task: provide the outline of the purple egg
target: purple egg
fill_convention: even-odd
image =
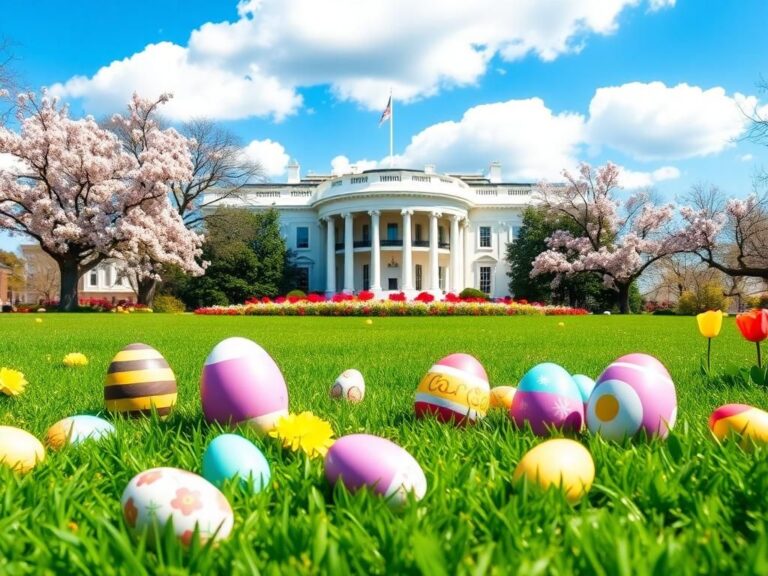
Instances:
[[[623,356],[610,364],[600,376],[589,399],[586,416],[587,424],[591,432],[599,434],[609,439],[618,441],[644,431],[647,436],[665,438],[673,427],[677,416],[677,403],[675,386],[668,372],[662,363],[650,355],[637,353]]]
[[[201,394],[203,411],[207,421],[225,424],[235,424],[246,421],[265,432],[273,428],[278,419],[288,413],[288,396],[286,384],[280,369],[266,351],[249,339],[236,337],[224,340],[215,346],[206,360],[201,379]]]
[[[416,500],[423,498],[427,487],[426,478],[422,469],[416,460],[403,448],[384,438],[367,434],[355,434],[342,437],[335,441],[325,457],[325,475],[331,485],[341,480],[348,490],[353,491],[366,487],[385,497],[391,505],[401,506],[407,499],[407,494],[412,492]]]
[[[584,409],[579,389],[569,373],[561,366],[551,363],[542,363],[533,367],[525,374],[520,382],[509,412],[510,417],[518,427],[523,428],[527,422],[537,436],[547,436],[552,428],[568,431],[578,431],[582,428]]]

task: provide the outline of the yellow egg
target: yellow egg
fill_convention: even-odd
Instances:
[[[510,409],[517,388],[510,386],[498,386],[490,389],[490,408],[500,408],[506,410]]]
[[[577,503],[589,490],[594,480],[595,474],[594,462],[588,450],[578,442],[568,439],[552,439],[539,444],[527,452],[520,461],[514,473],[513,479],[517,481],[524,476],[530,484],[537,485],[545,489],[551,486],[561,487],[569,503]]]
[[[0,463],[10,467],[21,472],[27,472],[44,459],[45,455],[45,451],[43,445],[36,437],[29,433],[18,428],[7,426],[0,426]]]
[[[170,413],[177,400],[177,386],[174,373],[161,353],[146,344],[136,343],[125,347],[114,357],[108,369],[104,391],[106,407],[109,412],[138,416],[151,413],[153,407],[161,417]]]

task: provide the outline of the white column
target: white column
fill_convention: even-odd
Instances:
[[[459,259],[461,249],[459,241],[459,224],[460,216],[454,214],[451,218],[450,249],[450,258],[451,284],[450,291],[456,293],[460,291],[459,282],[459,277],[460,257]]]
[[[465,287],[465,248],[464,244],[465,232],[465,220],[461,224],[459,228],[459,239],[457,248],[459,249],[458,266],[457,271],[459,276],[457,280],[459,291]]]
[[[345,220],[344,261],[344,292],[349,293],[354,293],[354,268],[353,235],[353,217],[352,213],[344,213],[343,216]]]
[[[467,219],[465,219],[464,226],[464,278],[463,287],[471,287],[473,283],[471,267],[474,253],[474,249],[472,245],[472,240],[470,232],[470,228],[471,222]]]
[[[326,291],[329,295],[335,293],[336,289],[336,269],[335,236],[334,217],[330,216],[324,218],[327,227],[326,252]]]
[[[435,292],[439,291],[438,252],[438,218],[441,214],[437,212],[430,212],[430,236],[429,241],[430,255],[430,278],[431,290]]]
[[[411,228],[411,217],[413,210],[407,209],[403,209],[401,213],[403,217],[403,247],[402,258],[403,262],[402,283],[402,290],[413,290],[412,269],[412,251]]]
[[[380,216],[380,211],[373,210],[368,212],[371,217],[371,270],[372,274],[370,287],[371,291],[381,291],[380,253],[380,234],[379,230]]]

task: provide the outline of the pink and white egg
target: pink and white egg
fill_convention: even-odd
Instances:
[[[363,400],[365,393],[365,384],[363,376],[360,371],[353,369],[348,369],[343,372],[336,380],[330,391],[330,396],[335,399],[340,399],[345,400],[351,403],[358,403]]]
[[[153,547],[156,537],[161,535],[167,523],[171,520],[174,534],[185,546],[191,544],[196,528],[202,543],[213,538],[218,541],[227,538],[233,528],[234,518],[232,508],[224,495],[212,484],[200,476],[181,469],[162,467],[144,471],[133,477],[124,490],[121,500],[124,519],[130,531],[137,537],[146,532],[148,545]]]
[[[362,488],[367,488],[384,497],[391,506],[398,507],[403,505],[411,493],[416,501],[424,497],[427,487],[427,482],[422,468],[409,452],[393,442],[384,438],[367,434],[354,434],[341,437],[335,441],[326,455],[324,464],[326,479],[333,485],[340,481],[349,491],[356,491]]]
[[[288,393],[284,378],[278,366],[268,353],[256,343],[248,339],[240,337],[232,337],[222,341],[214,347],[205,362],[201,379],[201,392],[203,412],[207,421],[228,424],[247,422],[263,432],[271,430],[280,417],[288,414]]]
[[[652,356],[645,354],[635,353],[620,357],[606,368],[598,379],[589,399],[586,416],[587,424],[590,431],[611,440],[618,441],[643,433],[649,438],[655,437],[666,438],[675,423],[677,415],[677,402],[675,386],[668,372],[662,363]]]

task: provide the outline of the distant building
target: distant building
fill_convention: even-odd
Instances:
[[[4,264],[0,263],[0,305],[11,303],[11,295],[9,287],[9,279],[12,273],[12,269]]]
[[[522,213],[532,199],[533,184],[501,182],[501,164],[493,162],[487,176],[438,174],[430,164],[424,170],[378,169],[338,176],[318,176],[300,177],[298,163],[289,164],[288,182],[284,184],[260,184],[247,186],[239,196],[222,199],[221,204],[257,209],[275,208],[279,211],[282,231],[299,271],[299,289],[330,293],[369,290],[381,296],[398,290],[413,294],[423,291],[435,293],[459,292],[466,287],[476,288],[493,297],[509,295],[505,251],[507,243],[514,241],[522,221]],[[213,191],[205,196],[203,203],[214,201],[224,193]]]
[[[107,260],[102,262],[83,276],[78,283],[79,299],[105,299],[113,304],[122,301],[136,302],[136,295],[127,278],[125,265],[119,260]],[[23,300],[29,303],[53,300],[58,300],[60,288],[60,275],[57,263],[40,248],[39,244],[21,245],[22,256],[25,262],[25,279],[26,289]]]

